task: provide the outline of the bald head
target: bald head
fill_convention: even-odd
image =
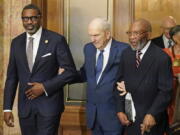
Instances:
[[[130,44],[133,50],[141,50],[146,44],[150,38],[151,32],[152,30],[150,22],[144,19],[139,19],[135,21],[134,21],[132,25],[131,25],[128,33],[129,39]]]
[[[133,22],[135,23],[131,24],[134,25],[134,24],[140,27],[140,29],[141,29],[148,32],[152,32],[152,28],[150,22],[145,19],[139,19]]]
[[[169,31],[172,27],[176,26],[176,21],[172,16],[168,16],[166,17],[162,20],[162,22],[161,26],[164,36],[165,34],[166,38],[170,39]]]
[[[176,25],[176,21],[172,16],[169,16],[165,17],[162,21],[162,22],[161,26],[166,28],[173,27]]]

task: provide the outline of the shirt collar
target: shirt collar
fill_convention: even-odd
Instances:
[[[108,42],[104,49],[103,48],[104,52],[109,51],[112,43],[112,37]],[[100,52],[99,48],[98,50],[97,48],[98,52]]]
[[[151,41],[151,40],[147,42],[147,43],[143,48],[142,50],[141,48],[141,53],[144,54],[146,52],[150,45]]]
[[[32,37],[35,39],[40,36],[41,36],[42,31],[42,27],[39,28],[39,29],[35,34],[31,35],[30,34],[26,32],[27,38]]]
[[[167,42],[171,39],[168,39],[163,33],[163,39],[166,43]]]

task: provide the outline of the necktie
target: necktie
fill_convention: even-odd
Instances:
[[[140,56],[142,53],[140,50],[137,50],[136,53],[136,67],[138,68],[140,64],[141,59]]]
[[[98,82],[98,79],[103,67],[103,54],[104,50],[101,50],[98,57],[96,67],[96,82]]]
[[[168,40],[168,47],[169,49],[172,45],[172,41],[170,40]]]
[[[33,40],[34,38],[33,37],[29,37],[29,40],[28,45],[26,51],[27,58],[28,64],[30,71],[32,71],[33,63]]]

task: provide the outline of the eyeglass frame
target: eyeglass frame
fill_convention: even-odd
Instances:
[[[133,35],[136,36],[136,37],[148,32],[149,31],[136,31],[132,32],[128,31],[125,33],[129,36]]]
[[[30,20],[34,22],[38,20],[39,17],[40,19],[41,15],[36,15],[38,16],[31,16],[27,17],[29,16],[23,16],[25,17],[22,16],[21,18],[23,22],[28,22]]]

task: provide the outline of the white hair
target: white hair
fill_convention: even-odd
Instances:
[[[98,27],[105,31],[110,31],[111,30],[111,26],[109,22],[108,23],[107,19],[98,17],[96,18],[94,18],[90,23],[90,25],[94,25],[94,24],[98,25]]]

